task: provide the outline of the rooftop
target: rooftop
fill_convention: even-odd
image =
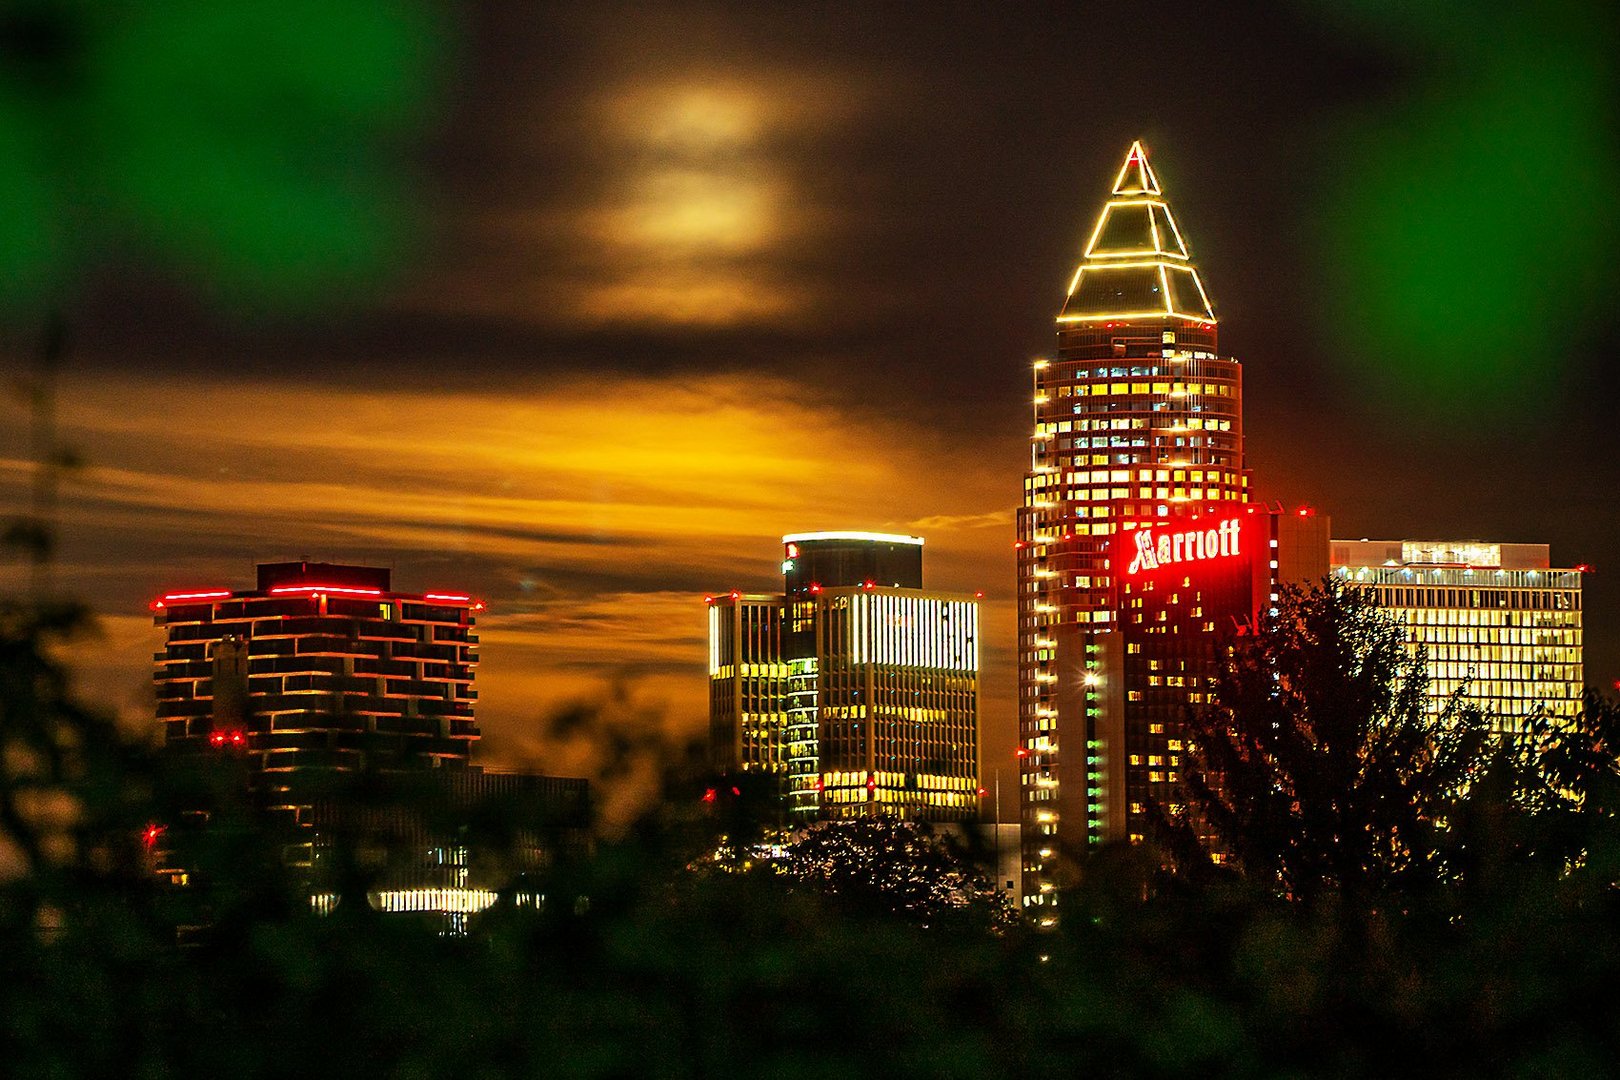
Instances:
[[[903,544],[921,547],[925,540],[919,536],[858,531],[828,531],[791,534],[782,537],[783,544],[823,541],[847,541]]]
[[[1216,318],[1184,240],[1141,143],[1134,141],[1115,180],[1111,194],[1094,227],[1073,278],[1058,323],[1163,318],[1213,325]]]

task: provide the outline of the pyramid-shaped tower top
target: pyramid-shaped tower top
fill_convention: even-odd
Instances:
[[[1141,143],[1134,141],[1113,184],[1112,195],[1099,216],[1072,281],[1058,323],[1152,320],[1176,320],[1214,326],[1215,316],[1184,241]]]
[[[1157,179],[1150,166],[1144,149],[1139,141],[1134,141],[1116,179],[1112,193],[1117,196],[1138,195],[1160,195],[1161,191]]]

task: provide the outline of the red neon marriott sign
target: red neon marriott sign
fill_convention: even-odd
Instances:
[[[1140,529],[1129,534],[1134,542],[1133,555],[1124,572],[1129,576],[1180,563],[1198,563],[1244,555],[1241,543],[1243,518],[1228,518],[1204,527],[1194,526],[1175,529],[1156,527]]]

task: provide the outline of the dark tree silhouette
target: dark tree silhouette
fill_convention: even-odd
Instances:
[[[1469,788],[1516,751],[1490,736],[1481,713],[1455,697],[1438,715],[1429,711],[1424,657],[1407,652],[1403,630],[1367,593],[1330,579],[1308,588],[1286,588],[1256,633],[1233,638],[1216,689],[1216,707],[1187,717],[1188,763],[1182,774],[1184,805],[1161,817],[1164,836],[1179,868],[1193,874],[1219,860],[1265,890],[1308,904],[1330,894],[1354,904],[1377,906],[1383,897],[1417,895],[1449,879],[1456,871],[1446,830]]]
[[[1570,722],[1548,733],[1541,758],[1547,780],[1567,801],[1566,805],[1596,818],[1613,818],[1620,810],[1620,704],[1589,688],[1585,695],[1581,712]]]
[[[84,610],[72,604],[24,604],[0,598],[0,919],[28,926],[40,908],[59,907],[76,899],[139,883],[147,875],[142,833],[152,784],[150,748],[125,736],[110,713],[86,705],[72,692],[71,677],[59,656],[63,644],[90,631]]]
[[[1012,915],[986,875],[949,838],[938,835],[926,824],[885,817],[860,817],[829,822],[808,830],[791,844],[775,867],[792,881],[818,889],[843,910],[859,914],[899,914],[927,924],[947,919],[985,919],[1006,923]]]
[[[1538,738],[1537,778],[1542,782],[1537,792],[1536,838],[1542,858],[1553,861],[1585,892],[1609,892],[1620,882],[1620,703],[1589,688],[1584,698],[1582,710],[1569,722],[1545,724]]]

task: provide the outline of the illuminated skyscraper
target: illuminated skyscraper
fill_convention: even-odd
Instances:
[[[804,820],[883,813],[938,822],[973,818],[978,805],[978,599],[922,590],[922,538],[874,533],[811,533],[783,537],[785,593],[765,595],[736,592],[709,597],[711,748],[717,769],[764,773],[778,778],[790,818]]]
[[[258,790],[273,802],[300,773],[377,768],[465,768],[479,732],[474,716],[475,613],[483,606],[461,593],[403,593],[392,591],[388,569],[301,562],[259,565],[255,590],[193,589],[169,593],[154,603],[154,623],[166,630],[166,647],[154,657],[157,710],[170,754],[222,752],[243,756]]]
[[[494,904],[498,891],[565,851],[584,848],[589,820],[589,789],[584,780],[487,771],[469,760],[480,734],[475,718],[476,614],[484,606],[462,592],[396,592],[385,568],[296,562],[259,565],[254,590],[188,589],[168,593],[153,603],[154,621],[167,636],[155,659],[157,710],[171,764],[231,765],[281,838],[284,865],[305,884],[313,910],[327,912],[339,901],[330,878],[360,852],[380,862],[368,900],[379,911],[428,914],[450,933],[465,931],[468,917]],[[150,835],[156,869],[175,884],[187,884],[198,838],[207,836],[215,810],[210,799],[202,798]],[[501,858],[474,867],[468,848],[474,822],[502,821]]]
[[[1019,714],[1022,829],[1026,903],[1049,903],[1051,875],[1060,849],[1121,836],[1102,807],[1107,790],[1098,773],[1107,759],[1123,760],[1124,747],[1106,745],[1096,726],[1099,695],[1105,692],[1101,635],[1116,628],[1118,591],[1109,550],[1117,534],[1183,516],[1228,511],[1246,499],[1242,421],[1242,372],[1237,360],[1218,356],[1215,316],[1185,240],[1142,146],[1135,142],[1124,160],[1083,252],[1057,321],[1058,356],[1035,363],[1031,462],[1018,521]]]
[[[1493,728],[1507,734],[1518,733],[1532,714],[1572,718],[1579,712],[1583,690],[1582,635],[1582,568],[1552,569],[1548,545],[1482,543],[1474,541],[1332,541],[1333,572],[1348,582],[1372,588],[1381,604],[1407,626],[1411,647],[1426,650],[1431,702],[1438,708],[1460,689],[1467,699],[1491,711]]]

